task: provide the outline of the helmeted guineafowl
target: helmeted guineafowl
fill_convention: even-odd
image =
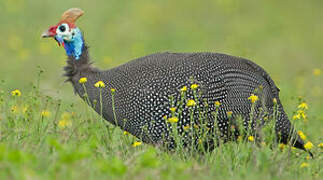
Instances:
[[[82,97],[86,93],[92,107],[94,101],[100,102],[99,88],[94,87],[95,82],[102,81],[107,85],[102,90],[103,117],[112,124],[116,124],[122,129],[129,132],[147,143],[155,144],[170,141],[169,145],[173,147],[172,138],[168,137],[169,131],[165,117],[172,117],[171,107],[176,105],[181,112],[178,123],[178,130],[185,136],[183,128],[191,124],[191,119],[198,121],[200,114],[204,114],[207,127],[212,128],[216,125],[220,132],[217,136],[221,136],[225,139],[229,139],[229,118],[227,112],[231,112],[232,120],[240,116],[244,119],[244,127],[250,125],[255,130],[256,119],[260,120],[262,125],[267,114],[274,114],[274,107],[277,107],[275,127],[276,132],[279,136],[279,142],[286,143],[292,139],[295,147],[305,150],[303,141],[296,135],[279,99],[279,90],[271,78],[261,67],[246,59],[215,53],[158,53],[136,59],[115,68],[104,71],[98,70],[91,65],[87,47],[80,30],[75,24],[76,19],[82,15],[83,11],[75,7],[66,11],[57,25],[52,26],[41,37],[54,37],[59,45],[63,45],[68,56],[67,66],[65,67],[66,75],[77,93]],[[192,113],[186,102],[180,105],[181,97],[181,90],[186,91],[186,101],[190,98],[192,105],[198,106]],[[253,93],[260,99],[254,104],[248,99]],[[115,113],[112,107],[112,99],[111,88],[115,89],[114,100]],[[193,84],[197,87],[195,93],[185,89]],[[207,109],[201,113],[198,109],[203,109],[203,104],[207,104]],[[100,114],[100,107],[97,103],[94,108]],[[82,78],[87,78],[83,85],[78,81]],[[252,120],[250,116],[252,107],[254,108],[254,115]],[[217,111],[218,115],[216,121],[212,113]],[[240,132],[236,132],[230,136],[237,136]],[[117,119],[114,119],[114,112]]]

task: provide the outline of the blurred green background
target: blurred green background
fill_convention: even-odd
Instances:
[[[323,59],[322,45],[323,41],[323,0],[272,0],[268,1],[250,0],[212,0],[204,1],[182,0],[134,0],[130,1],[112,0],[57,0],[53,1],[35,0],[0,0],[0,80],[6,80],[4,89],[10,90],[18,88],[24,92],[31,88],[30,84],[37,79],[37,65],[44,70],[40,84],[43,93],[64,99],[69,102],[79,100],[73,94],[72,86],[64,82],[62,67],[65,63],[65,52],[63,48],[58,47],[56,42],[52,40],[39,38],[42,32],[59,21],[61,14],[70,7],[81,7],[85,12],[84,16],[80,18],[77,24],[84,32],[86,41],[91,48],[91,56],[96,66],[102,69],[114,67],[138,57],[161,51],[186,52],[197,52],[204,51],[219,52],[237,56],[241,56],[252,60],[267,70],[281,90],[281,98],[290,117],[298,104],[297,97],[302,95],[310,106],[309,118],[314,129],[323,133],[321,125],[323,121],[323,81],[322,77]]]

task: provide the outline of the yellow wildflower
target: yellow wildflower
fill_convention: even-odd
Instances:
[[[203,142],[200,138],[198,141],[199,144],[202,144]]]
[[[180,90],[182,92],[186,92],[187,90],[187,86],[183,86]]]
[[[215,101],[215,106],[218,107],[222,104],[218,101]]]
[[[301,118],[300,114],[296,114],[293,116],[293,120],[300,119]]]
[[[18,110],[17,106],[12,106],[11,109],[12,114],[13,113],[17,113],[18,111]]]
[[[314,69],[313,70],[313,75],[318,76],[321,74],[321,70],[317,68],[316,68]]]
[[[114,94],[116,90],[117,89],[111,88],[111,93]]]
[[[299,109],[303,109],[307,110],[308,108],[308,107],[307,103],[303,102],[298,106]]]
[[[298,134],[302,140],[306,140],[306,136],[305,135],[302,131],[298,131]]]
[[[300,109],[300,110],[297,111],[297,113],[301,118],[306,119],[307,116],[306,115],[304,111]]]
[[[263,88],[263,86],[262,85],[258,85],[260,86],[256,89],[258,90],[258,89],[262,90]]]
[[[248,99],[249,100],[253,103],[255,103],[255,102],[259,100],[257,99],[259,99],[257,95],[251,94],[250,98],[249,96]]]
[[[309,165],[309,164],[304,162],[299,166],[302,168],[308,167]]]
[[[190,127],[191,126],[187,125],[183,127],[184,131],[188,130]]]
[[[17,89],[15,90],[14,90],[11,92],[12,96],[21,96],[21,91]]]
[[[230,118],[232,116],[233,112],[232,111],[228,111],[227,113],[226,111],[227,116]]]
[[[306,120],[307,119],[307,115],[305,113],[301,113],[303,114],[300,114],[303,119]],[[305,122],[305,121],[304,120],[304,122]]]
[[[319,148],[323,148],[323,143],[321,143],[319,144],[318,145]]]
[[[27,49],[21,49],[20,51],[19,49],[18,55],[21,60],[24,60],[30,57],[30,51]]]
[[[242,141],[242,136],[238,136],[237,141],[240,142]]]
[[[196,90],[199,86],[198,84],[192,84],[191,87],[192,90]]]
[[[196,105],[196,102],[194,100],[190,99],[189,101],[188,99],[186,106],[191,107]]]
[[[87,82],[87,78],[85,77],[83,77],[79,79],[79,83],[82,84],[83,84]]]
[[[248,139],[251,143],[252,142],[254,141],[254,136],[249,136]]]
[[[23,110],[23,114],[26,114],[28,110],[28,107],[24,107]]]
[[[105,87],[105,83],[103,81],[99,81],[93,85],[96,87],[99,88],[104,88]]]
[[[41,116],[44,117],[49,117],[50,116],[50,112],[48,110],[45,110],[41,111]]]
[[[267,121],[268,120],[268,116],[265,116],[264,119],[264,121]]]
[[[123,134],[125,135],[129,135],[129,132],[128,131],[124,131]]]
[[[306,157],[306,160],[309,160],[311,158],[308,154]]]
[[[131,145],[134,147],[140,146],[142,143],[143,142],[136,141]]]
[[[70,119],[71,117],[71,113],[67,112],[64,112],[63,114],[62,112],[61,119]]]
[[[170,111],[174,113],[176,111],[176,107],[172,107],[171,106]]]
[[[177,123],[178,122],[178,118],[176,117],[170,117],[172,118],[168,118],[168,122],[173,123]]]
[[[277,102],[277,99],[275,98],[273,98],[273,102],[276,106]]]
[[[282,143],[281,142],[278,146],[280,150],[284,150],[285,146],[286,145]]]
[[[304,146],[306,150],[308,150],[312,149],[313,145],[309,140]]]
[[[298,111],[297,109],[297,114],[301,114],[300,115],[305,113],[304,110],[300,109]]]
[[[58,123],[58,127],[62,129],[67,128],[65,127],[69,127],[73,124],[72,123],[69,119],[61,119]]]
[[[69,112],[66,112],[62,113],[60,121],[58,123],[58,127],[64,129],[62,128],[69,127],[72,125],[72,121],[70,120],[73,115],[75,115],[75,113],[74,112],[70,113]]]

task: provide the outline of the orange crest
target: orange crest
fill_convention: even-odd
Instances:
[[[59,22],[68,22],[66,23],[74,24],[77,19],[84,14],[84,11],[78,8],[71,8],[69,9],[62,14],[61,21]]]

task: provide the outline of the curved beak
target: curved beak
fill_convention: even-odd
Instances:
[[[41,37],[44,38],[54,37],[56,34],[56,30],[57,26],[52,26],[50,27],[49,28],[49,29],[45,31],[41,34]]]
[[[41,34],[42,39],[43,38],[46,38],[53,37],[56,35],[48,30],[47,30],[45,31]]]
[[[48,30],[44,31],[41,35],[41,38],[49,38],[51,37],[55,39],[59,46],[61,45],[61,44],[55,36],[56,36],[56,30],[57,26],[51,26]]]

